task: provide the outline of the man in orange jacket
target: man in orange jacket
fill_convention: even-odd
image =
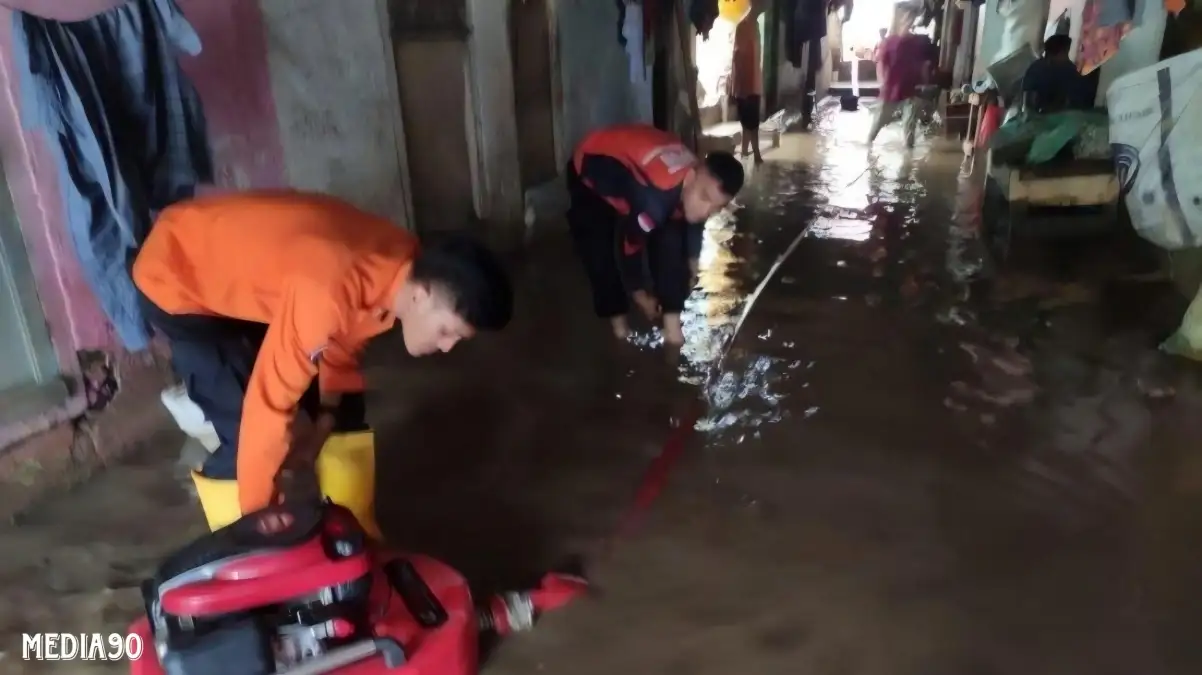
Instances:
[[[163,210],[131,268],[148,322],[169,340],[174,370],[215,429],[222,445],[205,462],[200,474],[212,480],[236,480],[243,514],[264,507],[274,499],[276,478],[290,452],[314,455],[332,429],[364,428],[363,381],[357,356],[368,340],[399,323],[407,351],[416,357],[446,351],[481,330],[501,330],[512,317],[512,286],[498,259],[480,244],[458,238],[420,248],[412,233],[331,196],[280,191],[243,193],[194,199]],[[298,408],[307,412],[312,424],[294,425]]]
[[[675,135],[648,125],[630,124],[597,129],[581,140],[565,170],[570,202],[566,219],[592,290],[594,310],[598,317],[608,319],[615,336],[624,340],[630,333],[627,315],[632,302],[651,321],[661,320],[665,343],[678,347],[684,341],[681,313],[696,276],[705,222],[732,200],[744,184],[744,168],[730,153],[719,151],[698,159]]]

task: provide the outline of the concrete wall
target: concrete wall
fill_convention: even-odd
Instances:
[[[555,153],[558,167],[563,166],[579,141],[592,130],[614,124],[654,121],[652,98],[652,69],[648,66],[646,77],[638,81],[632,81],[627,53],[618,41],[618,10],[613,0],[549,0],[552,20],[551,69],[559,73],[551,88]],[[563,181],[557,178],[528,188],[525,192],[526,237],[532,236],[535,221],[557,219],[567,207],[567,195]]]
[[[555,93],[552,88],[555,73],[551,59],[553,34],[548,23],[554,18],[548,0],[520,0],[510,4],[515,109],[519,146],[522,188],[529,188],[553,179],[559,174],[561,167],[557,153],[555,134],[557,124],[555,106]]]
[[[612,0],[557,0],[558,54],[563,97],[562,120],[565,147],[572,148],[591,130],[610,124],[652,121],[651,88],[650,74],[641,82],[631,82],[627,55],[618,41],[618,11]]]

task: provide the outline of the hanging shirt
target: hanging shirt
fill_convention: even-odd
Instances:
[[[149,335],[128,270],[129,259],[145,237],[155,213],[178,200],[190,198],[198,185],[212,182],[214,172],[200,97],[178,64],[177,53],[199,54],[201,40],[173,0],[133,0],[82,21],[58,22],[19,12],[12,15],[14,67],[20,87],[21,121],[26,128],[44,131],[50,153],[58,169],[59,192],[69,236],[84,276],[124,347],[133,352],[148,347]],[[96,10],[102,3],[91,1],[81,4],[75,11]]]
[[[684,180],[697,161],[696,156],[674,135],[648,125],[633,124],[608,127],[595,131],[582,141],[573,155],[573,167],[582,183],[611,205],[622,218],[620,256],[624,278],[631,290],[646,288],[649,282],[643,262],[646,239],[650,233],[674,219],[684,220],[679,207]]]
[[[369,339],[394,326],[393,299],[407,279],[418,247],[415,236],[390,222],[329,196],[283,191],[226,194],[182,202],[163,211],[133,264],[133,280],[146,297],[169,314],[194,314],[238,319],[269,325],[246,392],[238,442],[237,477],[243,513],[264,507],[272,496],[274,478],[291,445],[289,428],[299,401],[316,376],[323,392],[360,392],[364,386],[357,355]]]

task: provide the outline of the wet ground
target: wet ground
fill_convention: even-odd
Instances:
[[[838,675],[1202,673],[1197,627],[1202,616],[1202,474],[1200,390],[1186,365],[1159,359],[1154,348],[1182,309],[1163,283],[1148,278],[1135,246],[1122,238],[1070,248],[1036,245],[1001,268],[990,263],[980,232],[980,192],[958,178],[959,157],[936,140],[903,152],[897,128],[887,129],[871,153],[864,147],[868,112],[830,115],[818,134],[789,136],[756,173],[733,216],[710,226],[701,292],[693,299],[683,362],[673,364],[654,346],[612,345],[603,326],[586,316],[583,285],[560,241],[541,242],[522,264],[523,312],[508,335],[470,345],[445,358],[410,362],[394,341],[372,347],[372,415],[379,435],[381,521],[393,541],[442,556],[484,587],[510,585],[570,554],[586,554],[601,592],[502,645],[488,668],[493,673],[808,673]],[[163,552],[202,530],[197,509],[169,478],[178,440],[165,434],[162,455],[112,470],[0,533],[2,672],[103,672],[97,665],[20,663],[16,634],[27,631],[97,632],[120,629],[138,610],[134,585]],[[707,405],[690,445],[643,530],[600,555],[645,469],[700,390]]]

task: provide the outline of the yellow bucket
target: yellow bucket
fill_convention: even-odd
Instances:
[[[327,441],[318,457],[316,470],[323,495],[352,512],[369,536],[378,540],[382,539],[374,514],[375,457],[374,432],[368,431],[334,434]],[[233,480],[214,480],[193,472],[192,477],[210,530],[218,530],[241,517],[238,495],[237,482]]]

